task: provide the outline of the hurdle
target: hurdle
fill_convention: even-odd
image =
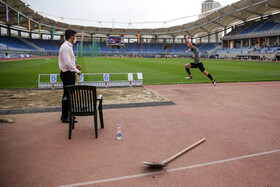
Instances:
[[[98,87],[102,88],[113,87],[125,87],[142,86],[143,84],[143,74],[141,73],[85,73],[81,74],[80,79],[81,85],[89,85]],[[49,89],[62,88],[63,86],[61,80],[57,78],[60,74],[39,74],[38,77],[38,88],[43,89]],[[76,85],[78,81],[78,76],[76,76]]]

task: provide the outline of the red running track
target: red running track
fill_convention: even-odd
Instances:
[[[177,104],[176,105],[104,110],[105,129],[99,129],[99,139],[94,139],[93,117],[78,117],[79,122],[73,132],[71,141],[67,139],[68,131],[68,125],[59,122],[60,113],[21,114],[15,115],[17,121],[12,124],[0,123],[0,186],[169,186],[280,186],[280,119],[279,115],[280,107],[280,82],[253,82],[251,83],[221,83],[214,87],[210,84],[157,85],[145,86]],[[151,170],[143,165],[141,161],[162,161],[204,137],[207,138],[205,142],[169,164],[164,170]],[[117,125],[121,125],[122,131],[122,140],[116,140]]]

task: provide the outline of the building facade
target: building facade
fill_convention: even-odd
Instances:
[[[202,2],[201,7],[201,14],[199,15],[199,19],[200,19],[207,16],[207,15],[211,14],[211,11],[209,10],[217,9],[215,8],[221,7],[220,3],[216,1],[212,0],[204,0],[206,1]],[[214,43],[219,42],[221,37],[222,37],[222,33],[217,34],[219,35],[212,35],[209,37],[202,37],[200,41],[197,41],[201,43],[206,43],[210,42]],[[204,35],[199,35],[202,36]]]

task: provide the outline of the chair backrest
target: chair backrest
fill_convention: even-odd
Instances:
[[[66,86],[67,92],[67,98],[69,105],[69,112],[76,115],[89,115],[95,112],[96,110],[97,99],[96,88],[95,86],[74,85],[73,85],[69,86]]]

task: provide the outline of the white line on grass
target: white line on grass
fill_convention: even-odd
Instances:
[[[105,179],[98,180],[85,182],[78,183],[65,185],[59,186],[57,187],[71,187],[82,186],[100,183],[110,182],[123,180],[135,178],[143,177],[147,176],[160,174],[169,172],[180,171],[195,168],[201,167],[218,164],[229,162],[233,161],[238,160],[255,157],[270,154],[280,152],[280,149],[279,149],[277,150],[276,150],[265,152],[248,155],[237,157],[216,161],[199,164],[183,167],[166,170],[159,171],[133,175],[127,176],[118,177]]]

